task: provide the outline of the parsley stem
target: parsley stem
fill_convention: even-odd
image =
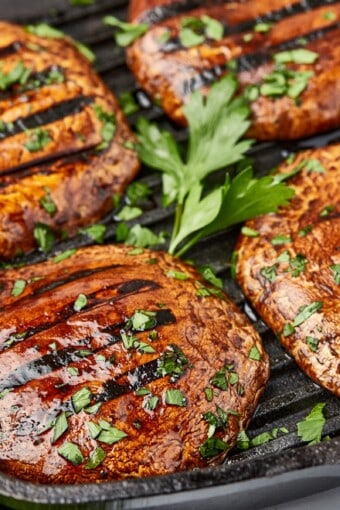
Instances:
[[[171,252],[171,244],[172,244],[180,229],[181,225],[183,210],[183,202],[179,202],[176,207],[174,223],[174,227],[173,230],[170,245],[170,254]]]

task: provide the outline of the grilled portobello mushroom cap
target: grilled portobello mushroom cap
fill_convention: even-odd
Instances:
[[[47,225],[58,237],[62,232],[72,236],[81,227],[97,221],[111,210],[113,193],[121,194],[137,173],[139,165],[135,151],[130,149],[134,139],[116,100],[111,92],[93,70],[89,62],[77,49],[71,39],[66,37],[56,38],[41,37],[27,32],[21,27],[0,21],[0,56],[2,65],[0,87],[0,259],[10,258],[19,253],[32,250],[36,245],[33,233],[36,224]]]
[[[195,269],[165,253],[147,251],[137,254],[129,247],[116,245],[84,248],[59,262],[55,258],[39,264],[1,271],[0,360],[0,428],[1,432],[0,453],[1,471],[19,478],[44,483],[84,483],[170,473],[220,463],[236,441],[237,434],[247,426],[268,378],[268,359],[259,336],[247,319],[224,293],[207,283]]]
[[[261,216],[247,223],[248,235],[241,235],[236,248],[238,255],[237,278],[246,296],[265,322],[277,335],[285,349],[292,355],[299,366],[317,383],[340,396],[340,248],[339,198],[340,194],[340,144],[299,153],[293,163],[284,163],[279,170],[283,172],[302,169],[290,182],[296,193],[289,206],[281,209],[279,213]]]
[[[130,4],[130,22],[149,24],[149,29],[127,49],[128,63],[140,84],[153,99],[160,103],[167,114],[177,122],[186,123],[182,108],[194,90],[207,91],[211,85],[223,75],[229,72],[236,72],[240,83],[240,93],[246,91],[251,106],[252,122],[248,135],[260,140],[297,139],[340,127],[340,29],[339,25],[340,5],[335,2],[313,1],[303,2],[287,0],[247,0],[240,2],[210,1],[206,2],[194,0],[184,1],[155,0],[149,1],[132,0]]]

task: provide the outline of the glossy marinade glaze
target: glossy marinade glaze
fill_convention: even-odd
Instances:
[[[42,483],[67,483],[99,481],[170,473],[221,462],[236,440],[238,432],[247,426],[268,378],[268,359],[259,336],[246,318],[225,294],[212,287],[191,267],[165,253],[146,251],[136,254],[134,249],[119,246],[85,247],[59,263],[55,258],[36,265],[2,271],[0,275],[0,398],[0,463],[2,472]]]
[[[136,175],[139,167],[138,159],[131,145],[134,139],[116,100],[111,92],[95,73],[87,59],[80,54],[71,40],[67,37],[55,38],[40,37],[29,33],[19,26],[0,22],[0,49],[1,71],[7,76],[21,65],[24,70],[20,80],[0,89],[0,259],[10,258],[21,252],[32,250],[36,245],[33,235],[34,225],[41,223],[48,225],[58,237],[62,231],[73,236],[81,227],[98,220],[112,210],[112,193],[121,193]],[[43,207],[44,199],[54,204],[52,209]],[[36,140],[42,135],[42,142]]]
[[[301,48],[318,54],[314,63],[287,63],[288,70],[297,73],[311,73],[307,86],[298,97],[290,97],[286,94],[274,96],[260,95],[251,99],[252,125],[248,134],[260,140],[295,139],[340,127],[340,30],[339,26],[340,4],[334,1],[294,2],[290,0],[227,2],[165,1],[141,2],[132,0],[130,4],[130,21],[135,22],[147,22],[150,26],[147,32],[130,46],[127,53],[130,67],[141,85],[153,99],[159,102],[169,116],[180,123],[185,123],[182,108],[194,90],[205,91],[226,72],[237,72],[241,92],[264,83],[277,67],[275,63],[275,54]],[[183,20],[190,18],[202,20],[205,15],[223,24],[223,36],[215,40],[208,37],[201,43],[188,47],[182,46],[180,36]],[[256,31],[262,23],[262,31]]]
[[[301,170],[290,182],[296,193],[289,206],[281,209],[280,213],[261,216],[247,223],[248,235],[242,235],[236,247],[238,255],[237,278],[245,294],[253,306],[266,323],[277,335],[283,346],[295,359],[298,364],[314,381],[340,396],[340,226],[339,218],[340,194],[340,144],[299,153],[294,161],[282,164],[280,171],[285,172],[297,169]]]

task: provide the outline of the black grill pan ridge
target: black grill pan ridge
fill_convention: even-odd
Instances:
[[[189,255],[199,264],[210,264],[224,280],[226,292],[250,318],[262,337],[271,362],[271,377],[247,432],[250,437],[277,427],[286,427],[290,432],[262,445],[243,452],[235,448],[222,466],[158,477],[76,486],[42,486],[0,475],[0,508],[35,509],[79,509],[116,510],[135,508],[174,509],[219,509],[230,507],[234,510],[261,509],[310,494],[321,493],[340,486],[340,404],[338,399],[305,376],[246,302],[237,284],[230,278],[229,261],[239,230],[235,228],[201,243]],[[140,112],[130,117],[131,126],[141,113],[172,131],[179,140],[185,139],[187,133],[170,123],[159,108],[153,105],[139,88],[125,64],[124,51],[115,45],[111,30],[101,24],[103,16],[110,14],[126,20],[128,2],[123,0],[97,0],[89,7],[70,7],[69,0],[31,0],[28,7],[27,0],[0,0],[0,19],[22,23],[47,22],[85,43],[89,43],[96,54],[96,69],[116,95],[129,89],[141,105]],[[292,151],[321,146],[340,140],[340,130],[296,142],[258,143],[250,151],[256,172],[262,173],[270,170]],[[154,193],[152,206],[137,222],[157,230],[170,230],[173,211],[161,208],[161,183],[159,175],[144,167],[139,178],[150,186]],[[330,435],[330,440],[311,446],[303,446],[296,432],[296,423],[305,417],[317,402],[326,402],[324,435]],[[78,237],[58,245],[59,250],[89,244],[89,239]],[[114,242],[116,227],[111,215],[104,220],[107,227],[107,242]],[[26,256],[27,263],[37,261],[41,255]],[[334,508],[326,505],[322,509]]]

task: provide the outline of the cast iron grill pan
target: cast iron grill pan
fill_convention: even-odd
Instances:
[[[340,485],[340,405],[337,398],[308,379],[281,347],[273,335],[249,306],[236,283],[230,278],[229,263],[238,232],[236,228],[201,243],[188,254],[198,265],[210,264],[224,281],[226,293],[247,313],[262,337],[271,362],[271,377],[248,431],[250,437],[278,427],[286,427],[290,432],[272,441],[246,451],[233,450],[223,466],[159,477],[81,486],[39,486],[11,478],[0,474],[0,502],[12,508],[94,508],[98,509],[153,508],[207,508],[208,504],[214,508],[225,508],[225,503],[237,510],[262,508],[298,497],[331,489]],[[128,2],[123,0],[98,0],[89,7],[70,7],[68,0],[0,0],[0,18],[24,24],[47,22],[91,47],[97,56],[96,69],[115,94],[130,90],[140,105],[140,111],[129,118],[132,127],[139,114],[155,120],[174,133],[178,140],[186,140],[186,131],[171,124],[159,108],[153,105],[139,88],[125,64],[124,52],[114,44],[111,28],[102,26],[101,18],[109,13],[125,20]],[[340,129],[336,131],[296,142],[282,143],[258,143],[249,151],[257,174],[267,173],[292,151],[322,146],[340,140]],[[173,210],[161,208],[161,180],[159,174],[144,167],[139,178],[153,189],[153,195],[143,215],[135,221],[158,232],[171,229]],[[326,425],[323,432],[332,439],[318,445],[303,447],[296,433],[296,423],[305,417],[317,402],[325,402]],[[57,246],[56,251],[82,246],[90,243],[87,238],[79,236]],[[107,227],[106,242],[115,242],[116,223],[111,215],[103,220]],[[35,253],[25,257],[27,263],[42,259],[41,254]]]

